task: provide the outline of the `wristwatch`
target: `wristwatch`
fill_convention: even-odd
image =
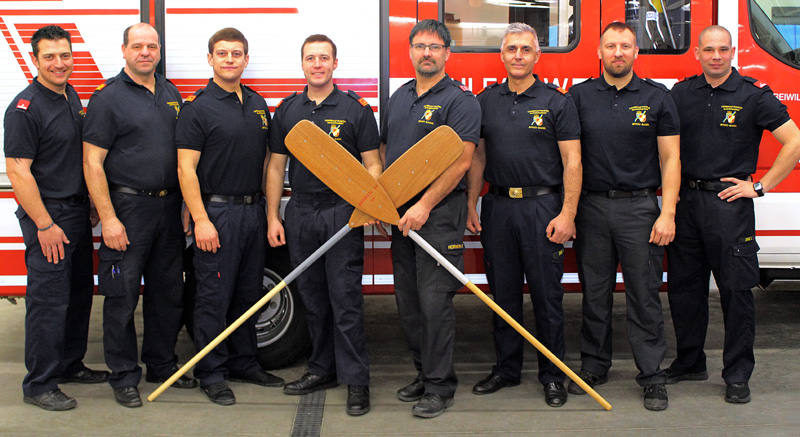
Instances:
[[[758,196],[759,197],[763,197],[765,194],[763,190],[763,187],[761,182],[757,182],[753,184],[753,188]]]

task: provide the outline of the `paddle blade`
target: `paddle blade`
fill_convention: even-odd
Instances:
[[[286,136],[285,143],[292,154],[298,160],[333,191],[352,205],[385,222],[396,224],[400,219],[391,199],[380,184],[376,180],[353,156],[313,123],[305,119],[297,123]]]
[[[456,133],[448,126],[440,126],[424,137],[402,155],[379,176],[378,181],[387,192],[395,208],[404,204],[424,189],[445,171],[464,152],[464,143]],[[351,216],[349,223],[350,227],[362,226],[375,219],[358,207]]]

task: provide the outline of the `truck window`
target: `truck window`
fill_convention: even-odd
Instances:
[[[768,52],[783,62],[800,69],[800,6],[787,6],[791,4],[797,5],[796,0],[750,0],[750,9],[751,29],[755,41]]]
[[[691,0],[625,0],[626,16],[626,23],[633,28],[636,32],[641,54],[680,54],[686,52],[691,45],[691,37],[690,33],[691,23],[690,18]]]
[[[504,31],[508,24],[514,22],[524,22],[536,29],[541,49],[545,52],[567,51],[576,45],[576,36],[575,32],[580,2],[573,0],[547,0],[529,1],[507,0],[445,0],[443,4],[443,18],[452,35],[453,41],[452,52],[499,52]]]

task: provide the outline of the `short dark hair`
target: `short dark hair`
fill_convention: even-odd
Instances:
[[[70,47],[70,52],[72,51],[71,38],[70,33],[59,26],[51,24],[38,29],[31,38],[31,46],[34,57],[38,57],[39,49],[39,42],[43,39],[57,41],[65,38],[68,42]]]
[[[617,21],[614,21],[606,26],[601,34],[601,38],[607,31],[612,30],[619,32],[622,32],[626,30],[631,32],[634,37],[634,42],[638,47],[638,39],[635,30],[629,25],[625,23]]]
[[[419,33],[433,33],[439,36],[444,43],[444,47],[450,47],[451,43],[451,35],[449,30],[445,24],[439,21],[431,19],[427,19],[417,23],[412,29],[409,36],[409,43],[412,44],[415,36]]]
[[[337,59],[337,48],[334,42],[327,36],[323,34],[315,34],[311,35],[305,39],[301,47],[301,60],[304,55],[304,48],[306,44],[317,42],[326,42],[330,44],[332,48],[332,54],[334,59]]]
[[[218,31],[209,39],[208,46],[209,54],[213,54],[214,46],[218,41],[225,41],[242,42],[245,55],[248,54],[249,48],[248,42],[244,35],[239,30],[229,27],[228,28],[224,28]]]
[[[137,26],[144,25],[151,28],[154,30],[156,29],[148,23],[142,22],[128,26],[124,31],[123,34],[123,47],[127,47],[129,43],[129,33],[132,28]],[[156,30],[157,35],[159,39],[159,45],[160,43],[160,36]]]

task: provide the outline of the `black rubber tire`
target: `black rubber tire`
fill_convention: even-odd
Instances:
[[[270,300],[261,311],[256,325],[259,354],[258,361],[264,369],[275,369],[289,366],[299,359],[307,356],[311,348],[311,344],[302,302],[293,284],[289,284]],[[262,286],[264,295],[282,280],[282,276],[265,267]]]

